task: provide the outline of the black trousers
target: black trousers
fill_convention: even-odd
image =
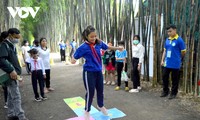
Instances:
[[[137,89],[138,86],[140,86],[140,72],[138,70],[139,58],[132,58],[132,62],[133,72],[132,78],[133,84],[133,89]]]
[[[26,70],[28,74],[31,73],[31,64],[26,62]]]
[[[121,76],[122,70],[124,66],[124,63],[122,62],[117,62],[117,86],[121,86]],[[128,87],[128,81],[125,81],[125,87]]]
[[[50,69],[46,69],[45,71],[46,75],[45,83],[46,87],[46,88],[50,88]]]
[[[61,61],[65,61],[66,60],[65,51],[66,50],[60,49]]]
[[[38,87],[37,83],[39,83],[40,93],[41,97],[44,97],[44,77],[42,71],[43,70],[35,70],[37,71],[32,71],[31,77],[32,79],[32,83],[33,89],[35,96],[35,98],[39,98],[38,90],[37,89],[37,85]]]
[[[163,77],[162,75],[163,81],[163,92],[168,93],[169,93],[169,77],[171,71],[172,84],[171,93],[172,95],[176,95],[178,92],[179,78],[179,69],[175,69],[169,68],[164,67],[163,70]]]

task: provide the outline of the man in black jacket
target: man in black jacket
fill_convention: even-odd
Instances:
[[[22,74],[21,73],[21,68],[18,60],[17,53],[15,45],[16,44],[19,42],[20,35],[20,31],[18,29],[14,28],[10,28],[8,31],[8,38],[3,41],[0,46],[0,68],[6,72],[10,75],[10,81],[6,83],[7,88],[8,92],[8,100],[7,98],[8,106],[8,120],[29,120],[25,117],[24,112],[24,111],[21,106],[21,97],[20,93],[17,78],[18,80],[18,75]]]

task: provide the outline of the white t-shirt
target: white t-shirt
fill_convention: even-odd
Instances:
[[[31,58],[26,59],[26,63],[27,62],[31,64],[31,71],[38,70],[42,70],[44,76],[46,74],[45,71],[44,65],[42,60],[39,56],[38,59],[37,58],[35,63],[35,59],[34,59],[30,57]]]
[[[46,48],[48,49],[45,50],[40,47],[41,48],[38,48],[39,53],[38,51],[39,55],[39,57],[42,59],[44,64],[45,70],[48,69],[50,69],[50,49]]]
[[[144,46],[143,45],[139,43],[138,45],[132,45],[132,57],[139,58],[139,63],[142,63],[144,59]]]
[[[23,53],[24,57],[25,60],[30,57],[29,53],[27,52],[31,49],[30,48],[29,46],[22,46],[21,51],[22,49],[22,55]]]

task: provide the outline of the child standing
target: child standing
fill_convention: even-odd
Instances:
[[[139,92],[140,89],[141,91],[140,80],[140,75],[141,67],[144,57],[144,47],[141,43],[140,45],[140,39],[139,35],[135,35],[132,41],[132,64],[133,74],[132,78],[133,84],[133,89],[132,89],[128,92],[133,93]]]
[[[121,82],[121,76],[122,70],[125,70],[125,66],[127,55],[127,51],[124,49],[122,50],[117,50],[115,53],[116,62],[117,66],[117,87],[115,89],[116,91],[120,90]],[[123,47],[124,48],[124,41],[119,41],[118,44],[119,47]],[[125,81],[125,91],[129,91],[128,85],[128,81]]]
[[[104,62],[107,73],[107,78],[106,76],[107,82],[106,80],[107,83],[105,84],[109,85],[112,84],[110,85],[115,85],[115,51],[113,50],[108,50],[110,49],[106,50],[105,55],[104,53],[105,63]],[[112,43],[108,43],[108,46],[112,46]]]
[[[39,56],[42,60],[43,61],[46,75],[45,83],[44,87],[45,85],[46,87],[44,90],[45,93],[48,93],[49,91],[53,91],[55,90],[51,87],[50,86],[50,49],[47,48],[47,42],[46,38],[41,38],[40,41]]]
[[[82,45],[80,45],[74,54],[71,63],[74,64],[76,63],[76,59],[78,59],[82,57],[85,58],[85,63],[83,67],[83,77],[84,85],[86,90],[85,101],[86,101],[85,108],[85,112],[84,114],[85,120],[89,120],[90,116],[89,112],[91,108],[91,106],[93,99],[95,91],[96,88],[97,98],[97,102],[98,106],[97,107],[101,110],[104,115],[108,115],[107,110],[104,106],[103,93],[103,81],[102,68],[102,64],[100,50],[102,49],[106,50],[107,49],[114,49],[114,50],[118,49],[122,49],[123,48],[113,47],[107,46],[105,43],[97,38],[97,35],[94,27],[90,26],[88,26],[84,31],[82,34],[85,41]]]
[[[44,95],[44,80],[46,77],[46,75],[44,65],[42,59],[38,57],[38,50],[34,48],[29,51],[30,55],[31,58],[27,58],[29,59],[25,60],[31,64],[31,71],[32,85],[35,96],[35,101],[40,102],[38,101],[45,100],[48,98]],[[39,84],[41,99],[40,97],[37,90],[37,81]]]

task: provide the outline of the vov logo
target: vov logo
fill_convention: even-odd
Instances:
[[[7,8],[9,11],[12,17],[15,18],[16,14],[17,16],[17,13],[20,18],[27,18],[29,16],[29,12],[34,19],[37,13],[40,8],[41,7],[35,7],[36,10],[34,11],[33,7],[15,7],[15,9],[12,8],[14,7],[7,7]],[[24,15],[23,13],[24,11]]]

